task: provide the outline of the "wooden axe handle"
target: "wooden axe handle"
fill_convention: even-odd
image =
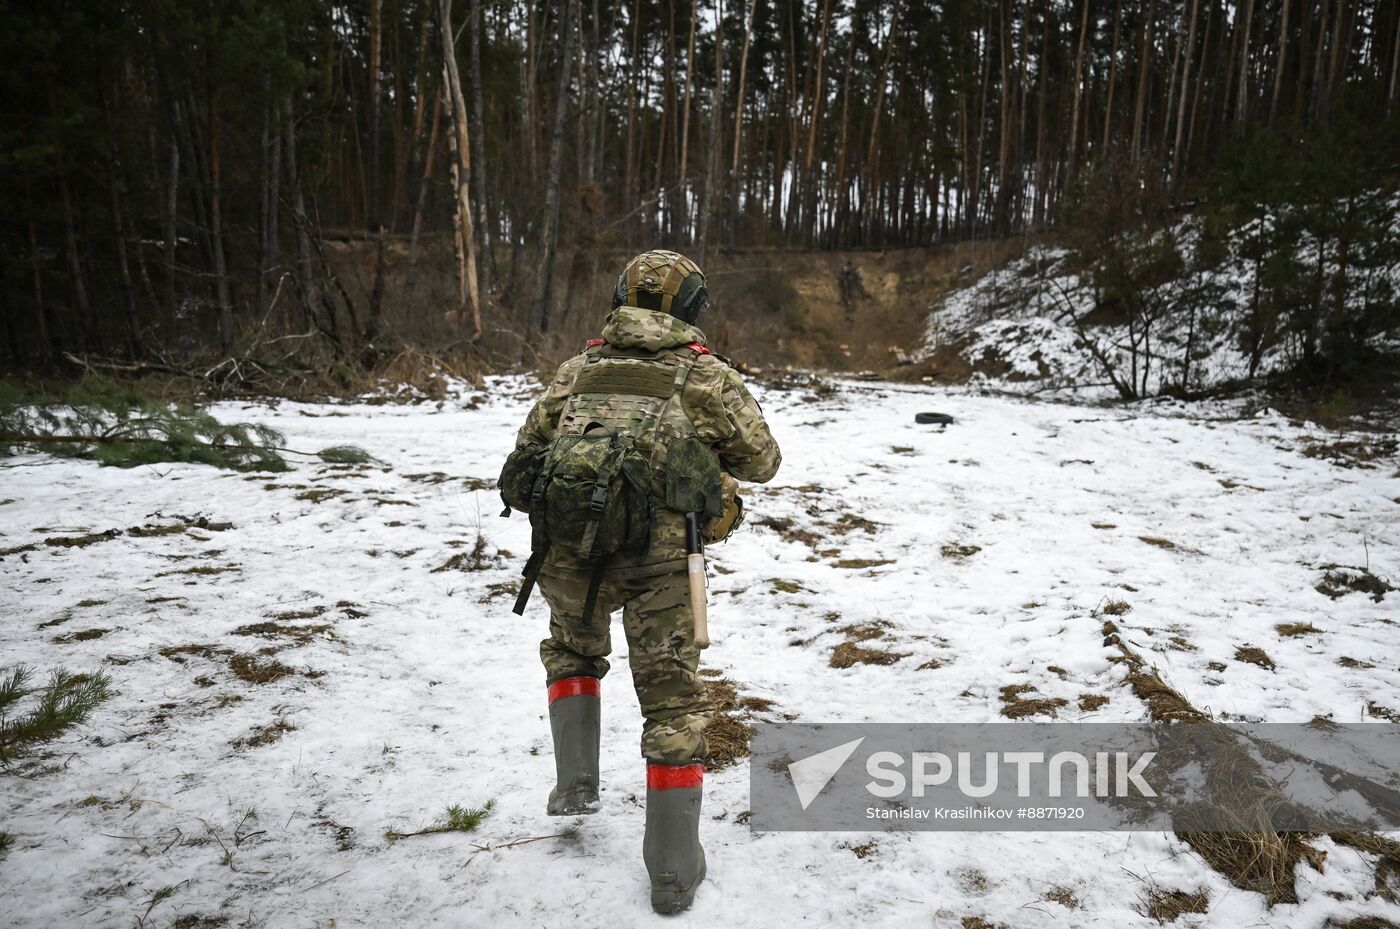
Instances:
[[[696,646],[700,649],[708,648],[710,644],[707,616],[707,602],[706,597],[704,556],[698,552],[687,555],[687,567],[690,601],[694,623],[694,638]]]

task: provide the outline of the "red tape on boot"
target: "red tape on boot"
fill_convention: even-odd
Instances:
[[[576,676],[557,680],[548,686],[548,702],[552,704],[557,700],[565,698],[586,695],[595,697],[600,695],[600,679],[592,676]]]
[[[702,786],[705,765],[699,763],[684,765],[676,765],[649,763],[647,767],[647,786],[649,790],[663,790],[683,788],[698,788]]]

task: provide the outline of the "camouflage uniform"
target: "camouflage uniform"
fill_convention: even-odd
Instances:
[[[670,356],[694,362],[677,401],[667,401],[656,427],[657,454],[653,456],[652,495],[659,500],[664,492],[664,450],[673,440],[695,433],[714,449],[724,470],[739,481],[767,482],[776,472],[782,457],[758,406],[736,373],[723,359],[703,349],[705,337],[699,329],[661,311],[621,305],[611,313],[601,339],[560,367],[546,394],[534,406],[517,437],[517,445],[549,443],[559,431],[580,432],[592,421],[631,427],[643,422],[655,401],[643,397],[593,395],[568,403],[580,374],[591,360],[655,359]],[[631,669],[645,722],[641,754],[650,761],[679,765],[706,758],[703,730],[712,716],[710,701],[697,671],[699,652],[694,643],[685,564],[684,515],[658,506],[652,523],[650,547],[643,553],[616,556],[609,562],[598,595],[598,618],[622,608]],[[579,564],[567,551],[551,550],[540,573],[539,587],[551,607],[550,636],[540,645],[549,683],[579,676],[602,677],[609,669],[610,636],[606,621],[587,622],[580,616],[593,568]]]

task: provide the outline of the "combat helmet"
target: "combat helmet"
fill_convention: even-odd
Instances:
[[[645,252],[630,260],[616,282],[612,302],[613,309],[624,305],[664,312],[692,325],[710,303],[705,276],[694,262],[676,252],[658,249]]]

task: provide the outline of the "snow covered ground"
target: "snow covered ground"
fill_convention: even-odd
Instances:
[[[604,690],[603,812],[574,822],[542,814],[553,772],[537,643],[545,631],[543,599],[521,619],[510,614],[513,585],[529,543],[525,519],[500,520],[492,483],[535,388],[509,377],[443,405],[220,405],[219,417],[270,423],[297,449],[356,442],[385,464],[365,467],[302,464],[289,474],[246,476],[188,464],[123,471],[35,455],[6,461],[0,486],[0,549],[37,544],[0,560],[0,665],[108,671],[119,694],[76,734],[50,745],[49,773],[0,776],[0,827],[17,838],[0,871],[0,925],[13,926],[653,926],[640,857],[645,772],[637,753],[640,725],[621,642]],[[786,456],[777,481],[750,493],[750,525],[712,553],[712,646],[704,658],[769,717],[814,721],[999,721],[1004,686],[1053,702],[1034,719],[1145,719],[1100,633],[1107,605],[1127,640],[1193,703],[1227,719],[1353,722],[1400,710],[1400,594],[1319,593],[1330,564],[1351,565],[1400,581],[1400,485],[1394,455],[1363,465],[1304,454],[1336,437],[1269,413],[1240,419],[1221,406],[1083,407],[866,382],[759,392]],[[702,831],[711,871],[683,925],[1157,926],[1144,909],[1153,891],[1205,891],[1208,912],[1183,915],[1174,925],[1319,927],[1365,914],[1400,920],[1400,907],[1375,895],[1375,859],[1320,837],[1326,871],[1298,866],[1298,903],[1267,908],[1260,894],[1236,889],[1170,834],[753,834],[745,824],[749,782],[744,762],[708,776]],[[495,804],[476,832],[385,839],[432,824],[449,804],[477,807]],[[947,430],[913,424],[914,413],[932,408],[958,417]],[[44,543],[111,529],[123,532],[81,548]],[[1236,659],[1245,645],[1264,650],[1275,670]],[[1314,624],[1317,632],[1283,637],[1280,623]],[[188,524],[164,535],[128,530]]]

